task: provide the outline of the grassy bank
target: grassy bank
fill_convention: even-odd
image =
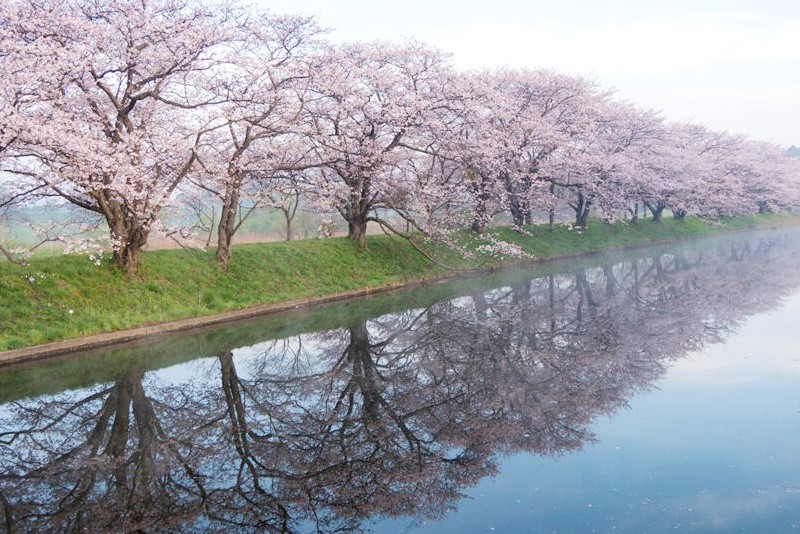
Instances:
[[[347,239],[314,240],[239,246],[234,248],[234,258],[228,273],[219,272],[212,252],[177,250],[152,251],[144,254],[139,275],[130,280],[105,265],[98,267],[82,256],[47,257],[33,260],[28,267],[0,262],[0,351],[213,313],[257,305],[328,295],[363,288],[371,288],[442,275],[448,271],[428,262],[401,240],[380,236],[370,236],[366,253],[356,254]],[[645,220],[635,225],[621,223],[611,226],[596,222],[583,234],[561,226],[551,233],[545,227],[530,227],[524,236],[503,228],[495,231],[505,240],[513,242],[538,259],[709,235],[724,232],[797,223],[798,219],[784,214],[727,220],[723,226],[691,219],[681,222],[666,220],[660,225]],[[451,257],[447,261],[455,267],[469,269],[497,266],[497,259],[486,257],[467,259]],[[467,247],[477,246],[467,238]]]

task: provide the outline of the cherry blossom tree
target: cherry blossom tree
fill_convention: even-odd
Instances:
[[[71,75],[75,60],[79,58],[81,51],[72,38],[84,29],[79,21],[66,10],[61,2],[40,2],[34,18],[29,10],[34,9],[25,2],[4,2],[0,7],[0,26],[3,30],[0,34],[0,78],[3,82],[0,92],[0,158],[8,156],[11,149],[36,135],[32,130],[38,124],[32,119],[42,112],[41,102],[58,98],[61,81]]]
[[[654,151],[649,160],[649,182],[641,188],[642,200],[656,222],[660,221],[663,211],[668,208],[680,219],[689,213],[705,217],[715,218],[724,215],[751,213],[755,212],[755,202],[747,199],[736,174],[742,169],[738,161],[743,155],[744,137],[723,132],[711,130],[700,125],[683,123],[670,125],[661,145]]]
[[[731,170],[746,202],[742,212],[749,213],[747,202],[751,209],[763,214],[772,211],[781,211],[791,209],[800,205],[800,167],[796,159],[791,158],[781,147],[771,143],[748,140],[743,142]]]
[[[442,69],[429,79],[432,87],[431,93],[437,100],[431,102],[420,124],[408,129],[399,144],[399,159],[396,167],[395,192],[383,197],[384,212],[373,221],[389,234],[402,237],[431,261],[440,261],[430,254],[431,249],[427,245],[433,242],[455,249],[460,249],[452,235],[468,223],[473,199],[471,181],[472,171],[469,164],[478,145],[471,134],[470,108],[479,97],[474,91],[470,78],[449,69]]]
[[[128,1],[105,3],[82,0],[74,2],[33,3],[13,2],[5,24],[17,45],[16,59],[35,71],[52,69],[46,58],[69,64],[71,69],[55,83],[50,80],[47,95],[38,94],[27,115],[32,131],[17,150],[15,173],[31,175],[51,191],[74,205],[99,214],[105,219],[114,251],[114,263],[129,275],[136,271],[140,254],[161,210],[167,204],[173,191],[191,170],[197,157],[200,128],[199,111],[216,100],[203,86],[209,70],[218,62],[217,47],[231,37],[223,16],[197,3],[172,0]],[[52,45],[54,33],[63,46]]]
[[[0,88],[0,220],[4,222],[17,217],[17,209],[43,192],[43,184],[37,183],[31,169],[17,163],[25,157],[23,149],[25,143],[45,133],[36,130],[42,116],[41,102],[58,98],[58,88],[61,81],[70,75],[73,59],[78,52],[69,40],[69,36],[81,30],[75,20],[59,9],[58,4],[51,6],[43,5],[41,16],[26,21],[24,28],[14,23],[28,15],[24,3],[4,2],[0,6],[0,78],[3,82]],[[18,261],[20,255],[12,252],[0,235],[0,251],[9,260]],[[44,231],[45,237],[33,246],[58,239],[50,227]]]
[[[368,222],[381,222],[383,211],[399,206],[409,190],[402,167],[409,157],[405,141],[431,117],[433,110],[442,105],[441,80],[450,69],[445,57],[438,51],[416,42],[411,42],[401,46],[393,46],[385,43],[349,44],[327,47],[321,56],[306,101],[306,128],[320,167],[308,183],[307,193],[323,211],[337,210],[348,223],[348,236],[359,251],[364,249]]]
[[[300,207],[301,196],[299,183],[295,175],[290,171],[279,176],[275,176],[271,179],[269,189],[265,203],[267,207],[272,209],[281,213],[285,224],[285,240],[290,241],[293,237],[293,223]]]
[[[631,194],[636,202],[640,202],[651,213],[653,221],[660,222],[663,211],[669,207],[673,212],[681,218],[690,212],[696,213],[702,198],[702,182],[707,177],[708,169],[702,155],[702,150],[698,145],[700,137],[704,135],[705,129],[690,124],[669,124],[664,126],[663,133],[651,147],[645,158],[639,173],[633,181]],[[638,214],[638,205],[634,211]]]
[[[304,146],[298,145],[299,118],[303,108],[303,91],[310,78],[308,58],[319,29],[311,18],[294,16],[272,16],[264,14],[240,24],[239,40],[231,47],[229,61],[217,77],[216,91],[225,104],[216,109],[200,149],[201,168],[192,180],[194,184],[212,193],[222,203],[217,231],[217,258],[222,269],[226,269],[231,256],[231,244],[235,234],[250,214],[260,207],[281,198],[288,173],[307,164],[302,161]]]
[[[475,197],[475,218],[472,227],[475,232],[481,233],[490,220],[491,211],[488,206],[491,201],[510,213],[513,225],[517,227],[531,223],[532,207],[537,204],[551,205],[551,185],[555,178],[543,172],[543,165],[557,149],[562,148],[587,128],[586,114],[599,96],[595,85],[589,80],[568,76],[550,70],[530,71],[501,71],[478,73],[473,84],[485,91],[482,99],[474,109],[474,129],[472,133],[478,146],[472,157],[470,169]]]
[[[660,136],[660,120],[656,113],[639,109],[629,102],[610,99],[610,95],[598,95],[586,111],[582,130],[574,135],[558,149],[547,163],[549,181],[557,187],[557,192],[575,212],[575,227],[586,228],[591,207],[599,204],[604,219],[611,222],[617,213],[625,210],[636,193],[636,179],[643,173],[643,164],[650,158],[651,146]]]
[[[514,228],[532,223],[535,209],[549,210],[551,227],[558,201],[573,207],[577,226],[584,227],[593,205],[608,221],[641,202],[658,222],[666,209],[680,218],[690,213],[709,218],[790,208],[800,205],[797,163],[775,146],[695,124],[665,124],[657,114],[617,100],[590,80],[547,70],[502,70],[458,74],[445,54],[419,42],[330,44],[319,41],[320,29],[310,17],[262,15],[228,4],[211,8],[195,0],[36,0],[9,0],[0,5],[0,181],[0,210],[40,196],[52,196],[101,217],[107,227],[115,265],[130,275],[136,271],[140,253],[182,184],[216,197],[221,213],[216,227],[217,256],[223,270],[228,266],[234,236],[253,209],[272,206],[283,211],[288,233],[300,200],[319,213],[340,213],[357,250],[364,250],[368,223],[411,240],[469,224],[480,235],[498,213],[507,213]]]

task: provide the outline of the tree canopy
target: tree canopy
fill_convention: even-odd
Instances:
[[[115,266],[132,275],[151,233],[164,226],[164,210],[197,199],[217,208],[217,256],[223,269],[231,259],[230,246],[247,213],[260,205],[283,208],[288,223],[300,202],[317,212],[341,215],[356,249],[364,249],[368,223],[415,241],[447,237],[452,230],[469,227],[480,235],[499,213],[520,230],[538,213],[572,209],[576,227],[585,228],[591,211],[608,221],[649,211],[656,222],[666,210],[680,219],[688,214],[711,217],[790,209],[800,205],[800,163],[793,150],[695,124],[669,122],[657,112],[620,99],[590,80],[549,70],[496,69],[459,73],[446,53],[414,40],[404,43],[330,43],[312,18],[254,12],[232,4],[213,6],[192,0],[101,1],[91,0],[7,1],[0,8],[0,74],[5,81],[0,97],[0,167],[3,184],[0,209],[53,197],[92,214],[104,225]]]

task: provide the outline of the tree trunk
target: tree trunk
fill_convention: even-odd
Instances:
[[[113,265],[117,266],[126,276],[133,276],[137,271],[139,264],[140,254],[147,241],[149,234],[149,230],[143,222],[124,218],[122,207],[118,206],[110,215],[106,213],[106,219],[110,229],[111,238],[114,245],[112,260]]]
[[[483,234],[486,226],[484,218],[480,216],[477,212],[476,215],[471,226],[471,231],[476,234],[479,235]]]
[[[521,229],[524,224],[525,211],[523,199],[524,191],[520,184],[513,181],[511,177],[508,173],[502,173],[501,178],[505,186],[506,193],[508,198],[508,207],[512,222],[512,226],[516,229]]]
[[[555,279],[552,274],[548,276],[548,294],[550,325],[550,333],[554,334],[556,330],[555,299]],[[555,337],[551,335],[550,339],[551,344]]]
[[[226,190],[220,215],[220,220],[217,229],[217,244],[216,257],[221,270],[226,271],[229,265],[231,254],[231,246],[234,235],[237,229],[236,222],[238,211],[239,192],[237,188],[229,186]]]
[[[667,206],[663,203],[659,201],[654,204],[647,202],[644,203],[647,209],[649,209],[652,215],[652,221],[656,223],[661,223],[663,211]]]
[[[299,206],[299,193],[295,190],[293,197],[293,203],[290,199],[288,205],[284,205],[279,208],[284,216],[286,227],[285,241],[292,241],[292,226],[293,220],[297,213]]]
[[[573,207],[576,213],[575,226],[582,230],[586,229],[592,201],[585,196],[582,192],[579,192],[577,202]]]
[[[531,292],[532,278],[527,278],[517,283],[511,284],[512,296],[512,304],[518,304],[524,302],[529,301],[531,296]]]
[[[675,209],[677,210],[673,210],[673,218],[676,220],[680,221],[684,221],[687,213],[687,211],[682,209]]]
[[[367,221],[366,214],[358,213],[359,214],[354,214],[352,218],[348,218],[348,236],[358,252],[363,252],[366,248],[366,241]]]
[[[583,210],[577,213],[576,217],[575,226],[582,230],[586,230],[588,223],[589,210],[588,207]]]
[[[224,351],[218,355],[221,373],[222,387],[224,393],[233,441],[238,454],[243,459],[247,459],[250,453],[248,439],[248,428],[245,409],[238,376],[232,357],[232,351]]]
[[[481,292],[477,292],[471,295],[475,308],[476,318],[479,323],[487,320],[488,316],[489,309],[489,305],[486,300],[485,295]]]
[[[138,269],[141,250],[141,247],[136,243],[129,243],[120,247],[114,251],[112,258],[112,263],[125,273],[126,276],[133,276]]]
[[[363,417],[369,422],[378,422],[381,416],[380,407],[385,404],[380,385],[381,379],[380,374],[376,371],[371,352],[371,346],[366,321],[362,319],[356,325],[349,327],[350,337],[350,342],[345,350],[347,360],[352,366],[351,375],[351,384],[355,385],[362,396],[363,408]]]
[[[289,214],[288,211],[284,211],[284,213],[286,224],[286,231],[285,240],[287,241],[291,241],[292,239],[292,218]]]
[[[473,186],[473,193],[475,198],[474,217],[471,227],[472,232],[480,235],[484,232],[489,220],[487,204],[488,203],[489,195],[483,182],[483,178],[481,176],[478,181]]]
[[[652,211],[652,218],[653,222],[660,223],[661,224],[664,207],[660,205],[658,205],[655,210]]]
[[[373,194],[371,190],[371,178],[368,176],[359,178],[349,182],[350,188],[349,201],[344,210],[340,212],[348,223],[348,237],[356,249],[358,254],[366,250],[366,236],[368,220],[372,207]]]
[[[220,270],[227,271],[231,257],[230,246],[228,241],[223,240],[221,237],[218,241],[218,244],[216,252],[216,256]]]
[[[512,223],[513,227],[518,230],[522,228],[524,224],[524,211],[517,198],[512,197],[509,202],[509,210],[511,215]]]

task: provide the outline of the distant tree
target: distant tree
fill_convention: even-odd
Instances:
[[[475,200],[475,218],[471,229],[480,234],[490,220],[492,202],[509,212],[514,226],[518,228],[531,222],[531,212],[535,204],[552,205],[551,185],[557,178],[543,171],[543,166],[556,151],[586,128],[585,112],[598,96],[594,83],[584,79],[568,76],[552,71],[500,71],[477,73],[472,83],[480,95],[473,107],[472,130],[473,154],[465,159],[468,163]]]
[[[800,162],[785,152],[780,146],[770,143],[744,140],[734,161],[730,163],[729,170],[743,199],[743,205],[737,213],[749,213],[756,209],[760,213],[788,210],[800,204]]]
[[[578,131],[554,153],[547,166],[549,179],[556,187],[556,194],[565,200],[575,213],[575,227],[586,229],[591,207],[598,206],[605,221],[612,221],[618,213],[627,209],[636,195],[637,181],[643,174],[646,163],[652,156],[652,147],[661,134],[661,120],[655,112],[641,110],[628,102],[610,99],[610,95],[597,95],[583,111],[584,122],[582,129]]]

